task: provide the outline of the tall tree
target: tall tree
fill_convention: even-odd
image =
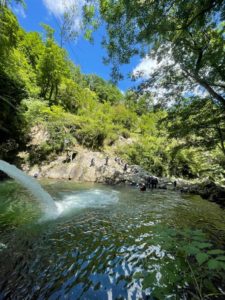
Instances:
[[[219,106],[214,104],[208,99],[203,99],[199,100],[197,96],[193,98],[186,99],[178,105],[171,107],[168,113],[166,120],[167,127],[170,137],[176,138],[180,141],[179,145],[180,149],[182,146],[187,147],[198,147],[202,149],[214,149],[218,147],[225,157],[225,112],[221,110]]]
[[[118,103],[123,97],[122,93],[120,92],[116,86],[111,83],[106,81],[98,76],[94,74],[89,74],[91,75],[86,75],[86,79],[87,85],[90,89],[96,93],[98,97],[100,102],[102,102],[106,101],[111,103],[112,104]]]
[[[221,0],[194,0],[190,1],[182,0],[153,0],[133,1],[121,0],[117,1],[111,0],[99,0],[100,8],[100,12],[105,22],[108,35],[104,42],[104,44],[108,51],[108,60],[114,64],[113,69],[113,74],[115,79],[122,78],[118,72],[118,67],[124,63],[129,63],[130,57],[136,54],[148,55],[159,63],[156,70],[151,74],[151,78],[142,86],[146,87],[164,87],[167,91],[171,87],[175,87],[173,95],[179,93],[185,92],[187,87],[193,90],[196,86],[200,86],[202,90],[206,90],[211,96],[214,102],[218,102],[225,107],[225,80],[224,76],[225,58],[225,51],[224,44],[225,40],[224,31],[225,1]]]
[[[19,25],[16,18],[12,13],[11,11],[4,7],[0,7],[0,59],[0,64],[4,64],[9,54],[14,48],[17,44],[18,40],[18,37]]]
[[[57,97],[60,83],[61,83],[63,76],[69,73],[69,68],[68,64],[65,50],[60,48],[55,42],[53,38],[54,31],[49,27],[45,25],[44,27],[46,30],[46,41],[44,50],[43,54],[40,58],[37,68],[38,76],[38,82],[41,88],[41,96],[46,99],[48,99],[51,104],[53,104]]]
[[[16,49],[18,45],[20,33],[19,25],[13,13],[6,7],[0,6],[0,107],[1,105],[0,114],[0,157],[4,159],[10,159],[10,156],[16,152],[21,144],[21,142],[25,142],[22,132],[22,121],[19,112],[19,106],[22,99],[27,96],[23,80],[19,77],[18,61],[15,61],[16,53]],[[20,70],[24,67],[19,61],[21,65]]]

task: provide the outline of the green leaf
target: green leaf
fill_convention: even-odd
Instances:
[[[210,250],[206,252],[209,254],[215,255],[224,254],[224,251],[219,249],[213,249],[215,250]]]
[[[186,246],[185,246],[181,249],[183,249],[187,255],[197,255],[195,254],[199,253],[199,249],[190,245]]]
[[[225,261],[225,256],[219,256],[215,259]]]
[[[166,297],[170,294],[171,290],[170,291],[169,287],[157,287],[153,290],[152,295],[155,298],[153,299],[162,300],[166,299]]]
[[[212,244],[210,243],[197,243],[196,246],[197,247],[200,249],[208,248],[212,247]]]
[[[206,236],[201,230],[191,231],[190,229],[190,234],[189,236],[193,239],[198,240],[203,242],[206,241]]]
[[[156,278],[155,273],[155,272],[151,273],[148,273],[148,275],[146,275],[142,283],[143,289],[149,288],[149,287],[153,286],[153,284]]]
[[[210,258],[209,257],[206,253],[198,253],[196,256],[197,262],[198,260],[199,265],[201,265]]]
[[[223,263],[222,263],[219,261],[215,259],[212,259],[208,261],[208,268],[212,270],[221,269]]]

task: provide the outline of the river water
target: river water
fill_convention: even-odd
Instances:
[[[173,249],[169,249],[166,244],[167,237],[171,235],[173,242],[173,248],[177,249],[185,240],[182,234],[189,232],[189,241],[196,234],[202,234],[217,249],[223,250],[225,242],[225,224],[224,211],[216,204],[203,200],[198,196],[183,195],[176,191],[166,191],[158,190],[143,192],[131,187],[111,187],[102,185],[86,184],[76,184],[71,182],[55,181],[43,181],[42,185],[58,204],[61,210],[59,217],[54,220],[42,219],[42,213],[38,202],[25,190],[13,181],[0,182],[0,299],[190,299],[195,293],[196,285],[189,280],[195,270],[188,269],[184,259],[180,258]],[[207,294],[219,294],[218,299],[223,299],[224,286],[218,275],[218,280]],[[151,294],[155,290],[159,290],[158,297]],[[212,295],[204,299],[214,299]],[[148,276],[147,284],[143,279]],[[216,292],[210,292],[216,287]]]

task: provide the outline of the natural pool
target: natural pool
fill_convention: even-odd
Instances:
[[[0,299],[224,299],[224,284],[223,253],[225,242],[225,224],[224,211],[216,204],[203,200],[197,196],[182,195],[178,192],[158,190],[143,192],[131,187],[111,187],[102,185],[86,184],[58,181],[45,181],[41,184],[61,206],[62,212],[58,219],[41,221],[42,215],[38,202],[14,181],[0,182]],[[211,261],[221,261],[221,266],[215,267]]]

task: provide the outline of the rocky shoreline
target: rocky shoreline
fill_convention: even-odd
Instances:
[[[49,163],[43,163],[40,165],[35,165],[31,167],[27,165],[23,165],[23,170],[32,176],[36,176],[40,178],[71,180],[77,182],[88,182],[103,183],[113,185],[123,184],[128,185],[135,185],[146,181],[146,177],[153,176],[137,165],[124,165],[127,163],[118,158],[110,156],[106,153],[90,151],[82,148],[77,151],[73,151],[70,153],[64,153],[55,160]],[[158,187],[160,189],[174,189],[173,183],[176,179],[177,185],[176,190],[184,193],[188,193],[200,195],[203,198],[218,203],[221,207],[225,207],[225,188],[220,186],[209,180],[206,180],[202,182],[194,183],[180,179],[158,178],[159,182]]]
[[[180,190],[182,192],[200,195],[203,199],[206,199],[210,201],[218,203],[220,206],[224,208],[225,206],[225,188],[216,184],[216,183],[210,180],[209,180],[202,181],[204,182],[194,184],[190,184],[182,186]]]

